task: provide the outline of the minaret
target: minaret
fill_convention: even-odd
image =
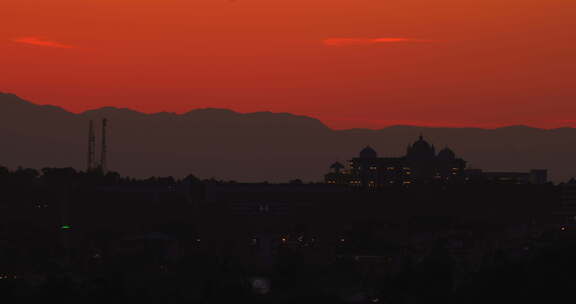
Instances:
[[[108,122],[106,118],[105,117],[102,121],[102,133],[101,152],[101,156],[100,167],[102,174],[106,174],[107,170],[107,122]]]
[[[87,166],[87,171],[91,171],[94,169],[95,161],[95,140],[94,125],[92,120],[90,120],[89,124],[88,145]]]

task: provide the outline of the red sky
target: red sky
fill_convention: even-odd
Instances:
[[[107,105],[131,108],[145,112],[167,111],[180,113],[191,109],[209,107],[229,108],[241,112],[263,111],[288,112],[316,117],[334,128],[368,127],[376,128],[394,124],[492,127],[515,124],[523,124],[547,128],[576,125],[576,0],[235,0],[2,0],[0,15],[0,91],[13,93],[37,103],[58,105],[75,112]]]

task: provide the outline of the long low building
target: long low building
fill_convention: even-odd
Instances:
[[[399,184],[406,185],[417,183],[433,183],[437,184],[448,183],[475,183],[480,182],[526,184],[543,184],[547,182],[547,170],[540,169],[527,172],[485,172],[479,169],[469,169],[465,160],[456,156],[455,152],[447,146],[436,154],[436,148],[420,136],[418,140],[408,147],[405,155],[398,157],[378,157],[378,153],[372,148],[368,146],[361,150],[358,156],[348,161],[345,165],[336,161],[330,167],[330,172],[325,175],[325,183],[330,184],[347,185],[367,189],[373,189],[391,186]]]

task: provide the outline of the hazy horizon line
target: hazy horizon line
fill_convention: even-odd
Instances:
[[[365,127],[337,128],[328,126],[323,119],[308,115],[289,112],[276,112],[268,110],[264,110],[249,112],[244,112],[229,108],[209,107],[211,106],[194,108],[181,112],[164,110],[160,111],[152,111],[148,112],[137,109],[112,105],[107,105],[95,108],[77,111],[70,110],[63,106],[51,104],[39,104],[23,98],[16,94],[2,91],[0,91],[0,95],[11,95],[23,101],[36,106],[40,106],[55,107],[72,114],[81,116],[89,112],[105,109],[124,110],[147,116],[162,114],[168,114],[180,116],[184,116],[195,111],[210,110],[225,111],[242,115],[262,113],[279,114],[286,114],[297,117],[301,117],[316,120],[329,129],[336,131],[378,131],[390,128],[399,127],[421,128],[434,129],[468,129],[495,130],[509,128],[520,128],[520,127],[540,130],[551,131],[561,129],[575,129],[576,127],[568,125],[564,126],[547,128],[532,126],[528,124],[495,124],[491,126],[486,126],[459,124],[428,124],[424,123],[420,124],[408,121],[393,123],[376,128]]]

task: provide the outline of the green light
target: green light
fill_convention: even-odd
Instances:
[[[67,225],[63,225],[62,224],[61,229],[71,229],[71,226]]]

